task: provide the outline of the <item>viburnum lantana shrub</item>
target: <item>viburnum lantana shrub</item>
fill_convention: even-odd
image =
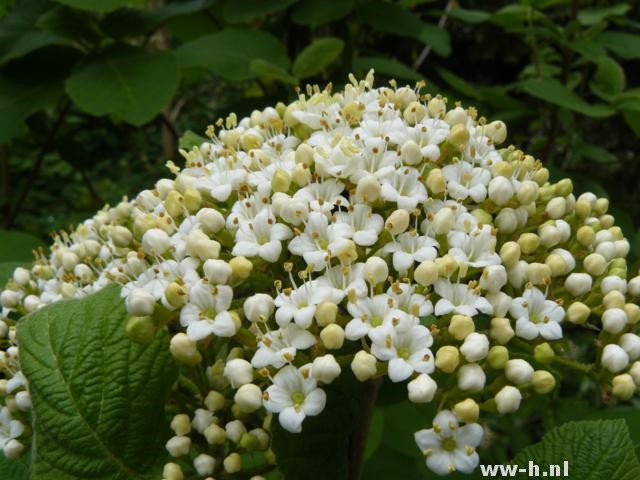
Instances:
[[[2,370],[6,378],[0,381],[0,444],[7,458],[17,459],[30,449],[32,400],[37,457],[46,453],[47,422],[58,398],[47,394],[58,375],[79,408],[89,408],[90,381],[74,386],[73,379],[95,355],[105,355],[111,343],[84,350],[68,376],[63,351],[68,336],[91,335],[89,345],[120,330],[100,327],[99,315],[118,316],[102,307],[60,301],[119,287],[128,338],[144,346],[165,338],[155,356],[167,350],[180,368],[179,380],[158,397],[170,418],[171,433],[161,440],[172,460],[163,462],[162,478],[247,478],[241,453],[262,451],[270,464],[279,462],[270,440],[275,427],[294,433],[304,431],[308,418],[322,415],[337,380],[354,377],[360,382],[403,382],[410,402],[436,402],[439,412],[416,426],[415,443],[434,473],[471,472],[478,464],[485,416],[513,414],[529,395],[553,392],[557,377],[544,367],[551,364],[599,379],[604,392],[628,401],[640,385],[640,337],[633,332],[639,316],[640,277],[629,278],[625,259],[630,245],[607,211],[608,201],[589,192],[575,198],[570,179],[550,184],[548,171],[539,161],[512,146],[502,148],[508,132],[503,121],[488,122],[475,111],[419,92],[422,86],[374,88],[372,72],[361,82],[352,77],[343,91],[310,87],[289,105],[279,104],[238,120],[233,114],[206,131],[211,140],[182,153],[186,165],[167,164],[174,178],[159,180],[153,188],[103,211],[69,231],[57,235],[48,257],[40,253],[32,268],[18,268],[2,293]],[[139,360],[139,355],[115,356],[101,370],[103,376]],[[52,345],[46,357],[62,366],[48,370],[34,360],[46,342]],[[575,335],[591,336],[586,348],[569,348]],[[170,366],[146,370],[143,382],[151,382]],[[75,309],[59,320],[49,303]],[[47,331],[28,337],[39,324],[46,324]],[[70,474],[70,466],[55,467]]]

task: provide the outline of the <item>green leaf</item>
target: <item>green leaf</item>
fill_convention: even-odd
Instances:
[[[627,4],[622,3],[605,7],[601,7],[583,8],[579,10],[577,16],[578,20],[582,25],[591,26],[599,23],[610,17],[626,15],[625,14],[632,8]]]
[[[545,101],[590,117],[601,118],[609,116],[614,113],[613,109],[606,105],[602,104],[589,104],[557,80],[549,78],[532,78],[524,81],[520,84],[522,89],[530,95]]]
[[[208,139],[195,133],[191,130],[187,130],[182,135],[179,140],[179,148],[189,150],[194,147],[199,147],[201,144],[209,141]]]
[[[420,42],[429,44],[437,54],[444,56],[450,54],[450,38],[448,32],[438,26],[421,21],[419,17],[408,10],[397,5],[380,0],[373,0],[362,7],[359,11],[361,20],[380,32],[392,34],[404,37],[410,37],[419,40]]]
[[[636,59],[640,58],[640,35],[636,35],[624,32],[606,31],[598,35],[595,40],[615,54],[626,60]]]
[[[292,71],[295,76],[301,78],[306,78],[312,76],[321,72],[338,57],[344,48],[344,44],[343,40],[333,37],[326,37],[314,41],[300,52],[293,63]]]
[[[230,81],[242,81],[257,78],[257,74],[251,70],[251,61],[255,59],[262,59],[286,69],[289,67],[289,60],[284,47],[278,39],[269,33],[255,30],[232,28],[228,28],[187,43],[176,50],[182,68],[197,67],[204,67]]]
[[[99,37],[96,31],[97,26],[93,20],[86,12],[80,11],[62,5],[58,5],[47,11],[39,17],[36,22],[36,26],[43,30],[47,31],[65,38],[76,40],[81,40],[86,39],[90,42],[96,41]]]
[[[141,7],[145,5],[146,0],[56,0],[57,2],[74,8],[102,13],[106,13],[124,7]]]
[[[298,0],[250,0],[236,1],[227,1],[223,9],[223,16],[226,21],[232,23],[240,23],[247,22],[260,17],[283,10],[295,3]]]
[[[353,8],[353,0],[302,0],[293,8],[292,18],[293,22],[299,25],[307,25],[313,28],[342,18],[348,14]]]
[[[512,4],[504,7],[493,13],[491,17],[491,22],[502,27],[508,31],[522,27],[527,19],[528,15],[532,15],[532,20],[541,15],[534,10],[532,14],[530,7],[523,5]]]
[[[441,78],[452,88],[462,94],[470,98],[475,99],[480,99],[480,94],[478,89],[474,86],[468,83],[467,81],[451,72],[443,68],[435,68]]]
[[[22,368],[29,382],[34,414],[35,450],[37,454],[32,466],[33,480],[61,480],[86,478],[112,480],[159,478],[158,471],[151,472],[163,458],[165,441],[170,437],[163,404],[178,374],[168,349],[168,333],[162,329],[148,346],[134,343],[127,338],[125,326],[128,315],[118,286],[113,284],[84,299],[68,300],[53,304],[22,319],[18,329]]]
[[[95,116],[111,114],[129,123],[139,126],[153,119],[171,99],[177,90],[179,79],[176,57],[170,53],[149,53],[132,48],[116,48],[107,49],[103,54],[89,58],[76,69],[66,83],[66,91],[81,109]]]
[[[277,65],[262,59],[256,59],[251,61],[250,68],[251,70],[261,76],[278,80],[295,85],[299,83],[298,79],[290,74],[284,69]]]
[[[619,480],[634,480],[640,477],[640,464],[635,454],[634,447],[630,439],[628,426],[624,420],[610,420],[608,421],[593,421],[569,422],[553,430],[544,436],[542,441],[521,451],[513,460],[513,464],[520,465],[527,465],[529,461],[542,467],[550,465],[561,465],[565,461],[569,461],[571,478],[590,480],[612,479]]]
[[[0,230],[0,262],[30,262],[34,261],[33,250],[44,246],[42,240],[30,234],[17,231],[7,230]]]
[[[6,459],[0,451],[0,478],[10,480],[30,480],[30,471],[31,453],[29,452],[18,460],[12,460]]]
[[[611,96],[620,94],[624,89],[626,84],[625,73],[622,67],[614,60],[606,56],[599,59],[597,63],[598,67],[594,77],[594,83],[598,90],[599,91]]]
[[[359,57],[354,60],[354,67],[358,72],[366,74],[372,67],[377,74],[381,74],[387,77],[413,81],[419,81],[424,78],[417,72],[411,68],[395,60],[383,57]]]
[[[449,15],[453,18],[460,20],[466,23],[476,24],[477,23],[481,23],[490,19],[491,15],[489,12],[478,10],[465,9],[460,7],[456,7],[451,10]]]
[[[46,1],[38,0],[26,0],[18,4],[0,23],[0,65],[4,64],[11,60],[19,58],[33,51],[46,46],[65,43],[64,39],[52,33],[38,30],[35,26],[36,21],[49,7]]]

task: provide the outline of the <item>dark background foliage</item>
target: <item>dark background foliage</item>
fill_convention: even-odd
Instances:
[[[394,78],[400,83],[426,79],[426,90],[475,107],[489,119],[501,119],[509,125],[509,141],[545,162],[555,178],[572,177],[577,194],[589,190],[612,199],[612,212],[632,244],[632,259],[640,258],[640,191],[638,187],[640,139],[640,18],[637,3],[565,0],[480,1],[365,0],[0,0],[0,229],[0,278],[18,263],[29,259],[29,250],[46,238],[48,232],[79,222],[104,205],[149,187],[166,172],[165,161],[178,158],[177,151],[182,136],[203,135],[207,125],[234,110],[240,117],[262,107],[294,99],[294,85],[312,83],[342,85],[350,72],[361,76],[374,67],[379,83]],[[482,459],[488,463],[506,461],[549,428],[571,419],[602,417],[603,412],[589,405],[604,405],[596,384],[567,381],[550,405],[534,397],[518,416],[493,423],[496,441]],[[410,433],[433,414],[420,408],[399,408],[395,400],[406,394],[403,387],[384,389],[371,428],[366,478],[418,478],[425,473]],[[606,409],[606,416],[627,418],[636,444],[640,441],[640,414],[630,406]]]

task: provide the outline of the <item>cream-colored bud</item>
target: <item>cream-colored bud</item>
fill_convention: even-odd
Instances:
[[[538,195],[539,187],[537,183],[530,180],[525,180],[520,186],[518,190],[517,195],[518,201],[522,204],[529,204],[535,201]]]
[[[614,308],[623,309],[626,301],[626,299],[623,293],[617,290],[612,290],[605,295],[602,301],[602,303],[605,309],[610,309]]]
[[[631,375],[634,382],[636,386],[640,386],[640,361],[635,361],[632,365],[629,371],[630,376]]]
[[[423,286],[427,286],[432,285],[438,280],[439,276],[439,269],[436,263],[432,261],[422,261],[414,271],[414,280],[419,284]]]
[[[272,177],[271,186],[273,192],[287,192],[291,185],[291,177],[288,172],[280,168],[277,168]]]
[[[551,270],[548,265],[534,262],[527,265],[526,270],[526,276],[529,282],[535,285],[546,285],[550,281],[551,275]]]
[[[387,280],[389,273],[388,267],[386,262],[382,258],[374,256],[367,259],[364,266],[363,271],[363,275],[366,280],[374,286]]]
[[[404,209],[397,209],[389,215],[385,223],[385,228],[390,231],[390,234],[397,235],[403,232],[408,228],[410,220],[410,216],[408,211]]]
[[[222,214],[216,210],[211,208],[203,208],[196,214],[196,218],[204,231],[208,233],[216,233],[220,231],[225,225],[225,220]]]
[[[422,161],[422,155],[420,146],[413,141],[408,139],[402,146],[400,150],[400,155],[402,160],[404,164],[411,165],[416,165]]]
[[[546,206],[545,211],[549,218],[556,219],[562,218],[565,214],[566,210],[566,202],[564,198],[560,197],[555,197],[550,200]]]
[[[226,457],[223,462],[224,469],[227,473],[231,474],[239,472],[242,468],[242,460],[241,456],[237,453],[232,453]]]
[[[151,343],[157,330],[154,320],[149,316],[132,316],[127,320],[126,329],[127,336],[134,342],[142,344],[147,344]]]
[[[455,220],[455,214],[452,208],[448,207],[444,207],[437,212],[433,217],[432,222],[432,226],[436,234],[441,235],[446,234],[453,228]]]
[[[533,373],[532,381],[533,387],[535,392],[539,394],[546,394],[550,392],[554,389],[556,385],[556,381],[553,375],[549,372],[545,370],[538,370]]]
[[[220,445],[224,443],[226,439],[227,435],[225,430],[218,425],[213,423],[207,427],[204,432],[204,436],[208,444],[213,445]]]
[[[612,380],[612,392],[614,396],[620,399],[625,401],[630,400],[633,396],[636,389],[636,385],[633,378],[630,374],[623,374],[615,376]]]
[[[116,247],[123,248],[128,246],[131,242],[133,238],[133,235],[131,231],[125,227],[121,226],[114,226],[109,229],[109,235],[113,243]]]
[[[509,352],[507,348],[503,346],[499,345],[498,346],[494,346],[490,349],[487,357],[487,361],[491,368],[498,370],[501,370],[505,368],[509,359]]]
[[[483,133],[492,141],[494,145],[499,145],[503,143],[506,139],[507,133],[507,128],[504,122],[498,120],[490,123],[484,126]]]
[[[234,395],[234,402],[239,407],[242,412],[249,413],[256,411],[262,406],[262,392],[259,386],[252,383],[248,383],[241,386]]]
[[[317,380],[325,384],[330,384],[340,375],[341,369],[334,356],[330,354],[328,354],[314,358],[311,369],[311,376]]]
[[[479,406],[476,401],[470,398],[464,400],[455,404],[453,411],[458,419],[466,423],[474,423],[478,421],[479,415]]]
[[[452,255],[447,254],[442,257],[438,257],[435,261],[437,268],[438,266],[439,276],[446,277],[450,277],[458,268],[458,263]]]
[[[325,347],[330,350],[336,350],[341,348],[344,342],[345,334],[344,329],[340,326],[334,323],[324,327],[320,333],[320,338]]]
[[[518,410],[522,399],[522,393],[515,387],[508,385],[504,387],[496,394],[495,399],[497,409],[500,414],[505,414],[512,413]]]
[[[244,279],[248,278],[252,272],[253,266],[253,262],[242,256],[238,256],[233,258],[229,261],[229,265],[232,271],[232,275],[237,278]]]
[[[215,469],[216,462],[215,458],[207,454],[200,454],[193,460],[193,464],[195,469],[197,473],[200,477],[206,477],[213,474]]]
[[[167,302],[172,308],[179,308],[183,306],[188,300],[188,296],[184,287],[176,282],[171,282],[164,291],[164,295]]]
[[[567,317],[568,321],[574,324],[582,324],[586,322],[592,312],[588,306],[581,302],[574,302],[568,307],[567,312]]]
[[[311,182],[312,178],[311,170],[303,164],[296,164],[293,169],[291,173],[291,179],[293,183],[300,187],[303,187],[307,185]]]
[[[201,356],[197,349],[196,343],[184,333],[178,333],[172,337],[170,343],[170,351],[175,360],[181,363],[191,366],[197,365],[201,360]]]
[[[532,366],[526,361],[522,359],[512,359],[507,362],[505,369],[505,374],[506,378],[517,385],[523,384],[531,381],[533,376],[534,370]]]
[[[164,465],[163,470],[162,476],[163,480],[183,480],[184,476],[181,468],[178,464],[174,463],[168,463]]]
[[[202,204],[202,196],[200,192],[196,188],[188,187],[184,193],[184,204],[188,211],[192,213],[197,212],[200,208]]]
[[[575,206],[575,212],[577,217],[582,220],[590,216],[591,212],[591,204],[587,200],[581,199],[577,199]]]
[[[226,404],[226,400],[224,396],[215,390],[211,390],[207,395],[204,400],[204,404],[207,408],[209,410],[214,413],[224,408]]]
[[[408,394],[409,400],[414,403],[427,403],[433,400],[433,398],[437,390],[437,384],[428,374],[421,374],[407,384]]]
[[[238,388],[243,385],[253,382],[253,366],[247,361],[240,358],[234,358],[226,362],[223,374],[229,381],[233,388]]]
[[[168,194],[164,202],[164,205],[167,212],[171,217],[176,218],[182,216],[185,208],[185,203],[183,195],[177,191],[173,190],[168,193]]]
[[[636,304],[632,303],[628,303],[624,305],[623,309],[627,315],[630,325],[635,325],[640,319],[640,307]]]
[[[460,360],[459,350],[454,346],[443,346],[436,351],[436,356],[435,363],[436,367],[446,373],[452,373],[456,369],[459,364]]]
[[[335,322],[337,317],[338,307],[335,302],[328,301],[324,301],[317,306],[315,312],[314,316],[318,325],[321,327],[324,327]]]
[[[607,211],[609,207],[609,200],[605,198],[600,198],[598,199],[597,199],[594,206],[593,207],[594,212],[598,215],[604,215]]]
[[[446,101],[440,95],[437,96],[430,99],[427,105],[427,109],[429,114],[432,118],[443,118],[446,112]]]
[[[593,276],[598,276],[602,275],[605,271],[607,267],[607,262],[605,258],[601,255],[597,253],[590,254],[584,259],[583,264],[585,271]]]
[[[500,250],[500,256],[505,267],[510,268],[516,265],[520,258],[521,252],[520,247],[517,242],[512,241],[508,241],[503,244]]]
[[[167,441],[166,445],[166,449],[172,457],[179,457],[183,456],[188,455],[191,447],[191,439],[186,436],[174,436]]]
[[[457,340],[463,340],[471,333],[475,331],[475,325],[472,319],[465,315],[456,314],[452,316],[448,329],[449,333]]]
[[[463,146],[469,141],[470,135],[469,131],[465,125],[461,124],[455,124],[451,129],[447,141],[451,144],[457,146]]]
[[[361,199],[366,203],[370,203],[374,202],[380,198],[381,190],[381,185],[379,181],[375,175],[371,174],[364,177],[359,180],[356,189],[356,196]]]
[[[441,170],[436,168],[431,170],[427,175],[426,184],[427,188],[432,194],[437,195],[444,192],[446,188],[446,180]]]
[[[537,234],[533,233],[522,233],[517,242],[521,249],[521,253],[528,254],[534,253],[540,245],[540,238]]]
[[[535,181],[540,185],[544,185],[549,179],[550,174],[548,169],[544,168],[539,168],[535,173],[533,179]]]
[[[171,422],[170,427],[174,431],[176,435],[181,436],[188,435],[191,431],[191,425],[190,420],[188,415],[184,414],[179,414],[174,416]]]
[[[492,179],[489,184],[488,189],[488,197],[497,205],[505,205],[510,201],[514,194],[514,188],[512,182],[507,178],[500,176]]]
[[[595,238],[595,233],[592,227],[586,225],[579,228],[576,233],[576,238],[580,244],[587,247],[593,245]]]
[[[351,363],[351,368],[354,374],[359,381],[363,382],[375,376],[377,372],[377,361],[375,357],[363,350],[359,350],[355,355]]]
[[[306,143],[302,143],[297,147],[295,154],[295,162],[299,164],[303,164],[309,167],[313,165],[314,161],[314,151],[312,147]]]
[[[413,125],[423,119],[425,115],[427,110],[425,106],[421,103],[417,101],[413,101],[403,110],[403,118],[409,123]]]

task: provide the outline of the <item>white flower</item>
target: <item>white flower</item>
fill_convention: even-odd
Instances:
[[[330,287],[318,285],[316,281],[306,282],[301,286],[292,290],[285,290],[279,293],[275,300],[276,311],[275,318],[278,325],[283,326],[294,320],[296,324],[302,328],[308,328],[311,324],[317,306],[324,301],[329,301],[338,302],[335,294],[335,290]]]
[[[434,312],[436,316],[441,316],[452,312],[473,317],[479,311],[486,314],[492,314],[493,308],[487,299],[479,295],[479,293],[468,285],[458,283],[452,284],[449,280],[441,279],[435,283],[434,288],[435,292],[441,297],[435,305]]]
[[[417,324],[420,317],[424,317],[433,314],[433,303],[422,294],[414,293],[416,285],[404,283],[394,283],[387,291],[387,295],[394,300],[396,308],[405,312],[414,317]]]
[[[358,204],[349,208],[348,212],[337,212],[336,217],[337,221],[343,223],[352,225],[353,233],[353,240],[357,245],[366,246],[372,246],[378,239],[378,237],[384,226],[384,221],[381,215],[372,213],[372,208],[364,204]]]
[[[432,238],[427,236],[420,236],[414,231],[399,234],[393,241],[386,244],[383,249],[383,253],[393,253],[392,259],[394,268],[399,272],[407,272],[410,267],[416,262],[422,262],[428,260],[433,260],[437,257],[437,253],[438,242]]]
[[[531,340],[539,336],[549,340],[556,340],[562,338],[562,329],[559,323],[563,320],[565,313],[563,309],[556,302],[546,299],[544,294],[538,289],[534,287],[526,290],[522,297],[513,299],[509,311],[510,315],[516,319],[516,335],[527,340]]]
[[[433,339],[428,328],[421,325],[416,325],[407,330],[402,331],[395,328],[391,325],[385,325],[373,329],[369,332],[369,336],[372,341],[371,352],[378,360],[388,361],[388,376],[394,382],[403,381],[410,377],[412,373],[432,373],[435,367],[433,355],[429,347],[433,344]]]
[[[394,300],[390,296],[383,294],[372,297],[368,297],[357,299],[355,303],[348,302],[347,309],[353,318],[347,324],[345,328],[345,335],[348,340],[356,340],[365,337],[374,328],[385,325],[394,326],[401,329],[406,329],[414,325],[413,319],[406,313],[396,307]]]
[[[286,240],[292,236],[292,232],[290,228],[283,224],[274,222],[271,216],[265,210],[256,216],[251,222],[242,222],[239,227],[236,233],[236,243],[232,251],[233,255],[238,256],[253,257],[258,256],[267,261],[272,263],[277,261],[282,251],[282,240]]]
[[[450,197],[456,200],[463,200],[470,197],[477,202],[485,200],[487,193],[487,186],[491,178],[491,171],[480,167],[475,167],[469,163],[465,162],[459,162],[454,164],[448,165],[442,168],[442,172],[447,180],[448,191]]]
[[[363,273],[364,263],[357,263],[348,266],[338,265],[326,269],[320,277],[316,278],[317,286],[326,286],[332,288],[332,298],[336,299],[337,303],[341,302],[349,291],[353,290],[357,297],[362,297],[367,295],[367,286],[365,282]]]
[[[19,438],[24,432],[24,426],[20,421],[12,418],[9,410],[6,406],[1,408],[0,409],[0,449],[4,449],[11,441]]]
[[[299,369],[289,365],[282,368],[273,378],[273,385],[266,390],[265,395],[264,405],[267,410],[274,413],[278,413],[279,422],[283,428],[292,433],[299,433],[302,429],[302,423],[306,416],[314,416],[320,414],[325,407],[326,399],[326,393],[317,387],[317,381],[309,374],[310,364]]]
[[[394,171],[398,163],[398,156],[396,152],[387,149],[386,142],[381,138],[378,137],[374,138],[367,138],[364,142],[364,148],[353,162],[354,166],[354,170],[349,179],[354,183],[358,183],[363,178],[369,175],[375,175],[378,179]]]
[[[434,419],[432,429],[424,429],[415,433],[415,440],[418,446],[426,457],[426,463],[429,468],[439,475],[446,475],[456,471],[471,473],[477,466],[479,462],[479,457],[475,449],[480,443],[484,433],[482,428],[479,424],[473,423],[459,427],[458,421],[455,415],[449,410],[442,410]]]
[[[312,347],[316,342],[316,337],[308,331],[298,326],[294,323],[289,323],[277,330],[269,332],[262,336],[258,342],[258,347],[251,361],[252,365],[257,369],[269,366],[280,368],[289,362],[293,361],[298,350],[302,350]]]
[[[342,195],[346,186],[342,183],[331,179],[320,182],[313,183],[297,191],[294,195],[293,199],[300,199],[308,202],[311,211],[318,212],[326,214],[330,214],[333,209],[336,205],[345,206],[349,205],[348,200]]]
[[[414,210],[419,203],[422,203],[428,199],[426,188],[420,179],[420,173],[414,168],[408,167],[404,167],[398,170],[394,170],[390,173],[381,179],[382,186],[381,191],[382,198],[387,201],[395,202],[399,209]]]
[[[194,286],[189,293],[189,301],[182,309],[180,313],[180,322],[182,326],[187,327],[187,333],[190,338],[196,341],[201,340],[212,334],[221,337],[230,337],[236,334],[237,328],[233,319],[228,311],[233,297],[233,291],[231,287],[222,284],[212,288],[208,283],[203,282]]]
[[[206,176],[202,176],[197,179],[195,185],[198,189],[204,190],[216,200],[223,202],[229,198],[233,190],[237,190],[240,185],[246,180],[247,172],[244,168],[234,168],[231,161],[225,158],[219,158],[215,161],[206,165],[203,170],[206,172]]]
[[[290,252],[303,257],[308,265],[313,265],[315,271],[319,271],[325,268],[330,258],[343,249],[344,242],[352,237],[353,233],[353,228],[348,223],[336,222],[330,224],[326,216],[316,212],[311,212],[309,216],[304,232],[291,240],[288,247]]]
[[[491,265],[500,265],[501,262],[499,254],[495,253],[496,239],[489,225],[483,225],[482,228],[477,228],[473,230],[468,234],[460,231],[453,231],[448,234],[449,249],[449,253],[460,263],[466,264],[472,267],[485,267]]]

